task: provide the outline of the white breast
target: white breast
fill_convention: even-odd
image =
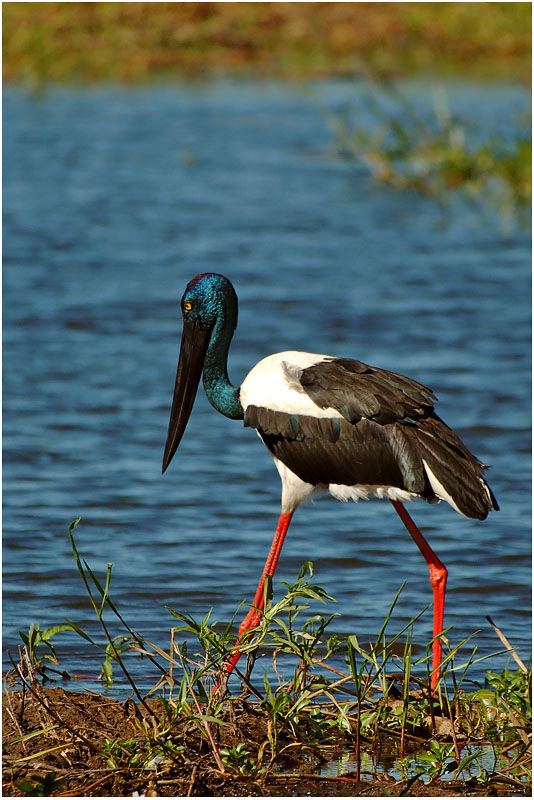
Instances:
[[[252,405],[286,413],[301,414],[317,417],[339,418],[343,415],[331,408],[323,409],[316,405],[301,387],[299,380],[302,370],[326,360],[331,360],[332,356],[296,351],[285,351],[268,356],[260,361],[247,375],[240,388],[240,399],[244,409]]]

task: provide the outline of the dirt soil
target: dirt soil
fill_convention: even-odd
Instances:
[[[200,729],[203,724],[190,720],[173,721],[171,728],[163,722],[164,710],[161,702],[152,699],[144,705],[128,700],[125,704],[98,694],[66,691],[62,688],[44,688],[35,682],[29,689],[6,691],[3,695],[3,796],[131,796],[134,792],[147,796],[208,796],[231,797],[264,796],[410,796],[414,797],[489,796],[530,796],[530,791],[497,782],[480,788],[473,782],[407,783],[376,774],[373,780],[357,780],[352,773],[333,778],[312,774],[319,764],[348,751],[347,741],[336,743],[326,749],[303,745],[289,747],[268,773],[255,777],[227,766],[221,772],[214,752],[244,742],[255,762],[263,744],[268,756],[269,719],[259,710],[246,702],[231,705],[224,725],[211,724],[213,746]]]

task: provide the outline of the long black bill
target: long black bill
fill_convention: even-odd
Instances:
[[[162,473],[167,469],[181,440],[191,413],[202,371],[205,357],[211,334],[211,330],[205,331],[195,322],[184,322],[174,393],[167,436],[163,458]]]

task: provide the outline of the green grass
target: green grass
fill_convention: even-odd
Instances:
[[[394,613],[401,586],[373,642],[363,643],[354,633],[344,638],[328,632],[336,613],[321,614],[316,610],[335,601],[315,582],[311,563],[304,564],[294,584],[286,584],[283,596],[275,602],[271,584],[267,584],[265,614],[243,649],[243,670],[227,690],[225,660],[236,644],[233,620],[225,626],[213,624],[209,612],[201,621],[181,612],[169,610],[178,624],[171,629],[168,650],[152,643],[129,626],[110,597],[111,564],[102,581],[78,552],[74,536],[78,519],[69,528],[74,560],[103,634],[101,643],[70,621],[50,627],[36,640],[40,627],[32,623],[29,634],[22,634],[25,650],[14,672],[29,693],[39,677],[54,678],[49,639],[70,632],[91,642],[104,663],[101,673],[104,688],[114,683],[113,666],[117,667],[130,685],[142,711],[129,734],[101,740],[97,755],[113,776],[144,775],[148,781],[154,769],[164,770],[164,775],[197,774],[196,760],[202,752],[204,768],[213,775],[252,781],[256,786],[278,780],[298,758],[311,772],[331,753],[342,751],[352,754],[354,780],[363,778],[370,755],[388,742],[394,755],[390,780],[403,781],[405,795],[415,779],[436,783],[446,777],[488,788],[505,785],[523,793],[531,785],[531,672],[513,652],[520,667],[486,672],[483,684],[466,680],[474,665],[492,657],[479,655],[473,638],[453,645],[451,629],[443,632],[444,656],[441,675],[434,694],[430,689],[431,641],[421,654],[414,645],[420,614],[395,631]],[[28,771],[19,781],[20,791],[42,793],[49,785],[57,788],[55,771],[31,777],[31,760],[56,749],[37,744],[39,732],[21,736],[25,745],[37,751],[19,760]],[[141,696],[130,668],[130,660],[142,658],[157,668],[160,678],[145,696]],[[261,731],[260,738],[242,736],[252,721]],[[56,726],[40,730],[42,736]],[[262,655],[262,669],[255,660]],[[488,767],[488,753],[494,759]]]

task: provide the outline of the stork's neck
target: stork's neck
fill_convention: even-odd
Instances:
[[[208,399],[214,408],[226,417],[233,419],[243,419],[244,413],[239,397],[240,389],[232,385],[228,377],[227,368],[228,351],[237,320],[237,313],[235,320],[232,315],[221,315],[214,326],[205,359],[203,373],[203,384]]]

